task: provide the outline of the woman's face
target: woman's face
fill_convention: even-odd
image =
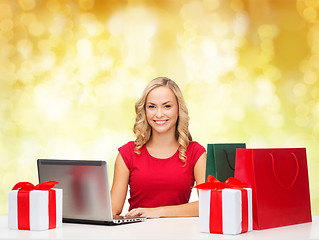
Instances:
[[[176,125],[179,111],[178,106],[177,100],[175,95],[171,89],[165,86],[157,87],[150,91],[146,99],[146,103],[145,107],[146,111],[146,117],[149,124],[152,128],[153,133],[155,132],[159,133],[163,133],[172,132],[175,136]]]

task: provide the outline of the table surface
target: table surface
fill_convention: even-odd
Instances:
[[[70,224],[64,223],[61,228],[44,231],[34,231],[14,230],[8,229],[7,216],[0,216],[0,239],[319,239],[319,216],[315,216],[312,223],[308,223],[289,226],[264,230],[256,230],[246,233],[235,235],[227,235],[203,233],[199,232],[199,218],[171,218],[147,219],[145,222],[128,224],[115,226],[106,226],[79,224]]]

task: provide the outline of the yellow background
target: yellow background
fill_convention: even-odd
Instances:
[[[0,214],[7,215],[7,200],[8,192],[16,182],[25,181],[38,182],[36,164],[37,158],[100,159],[109,161],[111,174],[118,147],[134,138],[132,130],[135,116],[134,106],[147,82],[158,76],[168,76],[180,85],[189,108],[191,120],[190,127],[194,139],[205,146],[209,143],[228,142],[245,142],[249,148],[258,147],[306,147],[307,151],[313,215],[319,215],[319,145],[319,1],[313,0],[202,0],[107,1],[37,0],[1,0],[0,6]]]

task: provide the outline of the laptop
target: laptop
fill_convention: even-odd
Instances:
[[[63,189],[63,222],[70,223],[96,224],[101,225],[115,225],[125,223],[141,222],[146,219],[141,217],[133,218],[129,218],[121,216],[112,216],[112,208],[107,163],[106,161],[86,160],[64,160],[42,159],[38,159],[37,162],[39,182],[45,182],[50,180],[60,182],[54,187]]]

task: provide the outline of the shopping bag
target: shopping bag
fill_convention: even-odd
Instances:
[[[305,148],[279,148],[277,149],[237,149],[236,158],[235,177],[241,181],[246,182],[253,192],[253,229],[264,229],[303,223],[312,222],[310,199],[308,173],[306,152]]]
[[[213,176],[220,181],[224,182],[230,177],[234,177],[236,148],[246,148],[245,143],[224,143],[222,144],[208,144],[207,147],[206,173],[206,180],[209,175]]]

